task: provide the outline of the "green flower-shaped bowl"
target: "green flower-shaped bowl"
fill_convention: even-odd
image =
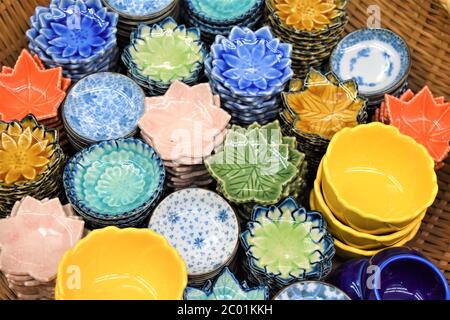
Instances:
[[[299,207],[293,197],[288,197],[277,206],[266,207],[258,206],[254,208],[251,220],[246,231],[241,234],[241,240],[247,256],[247,267],[254,277],[264,284],[270,285],[271,289],[276,289],[294,282],[304,280],[317,280],[323,278],[331,271],[332,259],[335,253],[333,238],[326,229],[326,223],[320,213]]]

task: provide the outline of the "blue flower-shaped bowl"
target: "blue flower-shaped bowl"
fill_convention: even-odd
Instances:
[[[161,194],[165,177],[165,170],[161,160],[152,147],[137,139],[127,139],[111,140],[94,145],[76,154],[68,163],[65,168],[63,181],[67,197],[78,213],[90,223],[95,226],[105,226],[110,225],[129,226],[132,222],[143,221],[149,214]]]
[[[241,285],[233,273],[229,269],[228,267],[225,267],[214,281],[208,280],[202,290],[190,287],[186,287],[184,295],[184,300],[268,300],[269,296],[269,291],[267,287],[263,286],[256,288],[250,288],[245,281]]]
[[[309,211],[300,207],[292,197],[288,197],[278,205],[269,207],[255,206],[252,213],[252,217],[247,226],[247,230],[241,234],[241,241],[247,257],[246,266],[251,274],[256,278],[259,283],[266,284],[273,290],[278,289],[298,281],[309,280],[318,280],[323,278],[331,271],[332,259],[335,253],[333,238],[326,229],[326,223],[320,213],[315,211]],[[298,245],[303,244],[309,250],[316,249],[311,253],[305,252],[305,259],[309,261],[307,268],[301,268],[293,261],[290,265],[296,265],[296,270],[291,270],[291,266],[283,265],[281,261],[272,256],[271,260],[278,261],[276,266],[262,265],[263,257],[258,256],[255,250],[255,244],[262,240],[256,238],[256,231],[262,228],[266,228],[273,233],[266,232],[264,237],[268,239],[272,236],[283,243],[292,243],[292,239],[284,241],[275,234],[281,230],[280,222],[292,224],[293,230],[302,225],[309,228],[313,231],[310,239],[299,239]],[[274,267],[284,271],[273,272]],[[292,235],[286,234],[281,236],[291,237]],[[279,254],[283,255],[283,251]],[[289,269],[289,274],[286,275]]]
[[[26,33],[28,39],[32,47],[40,48],[40,52],[35,52],[45,58],[49,57],[53,62],[61,65],[72,64],[78,65],[91,63],[102,57],[112,48],[116,46],[116,28],[118,20],[118,14],[109,12],[103,5],[100,0],[53,0],[49,7],[37,7],[35,11],[35,15],[30,18],[31,24],[31,28]],[[47,56],[43,56],[43,52]]]
[[[134,81],[127,77],[117,73],[103,72],[90,75],[84,78],[75,85],[69,92],[63,107],[63,117],[69,132],[74,132],[76,137],[80,137],[87,143],[92,143],[121,138],[128,136],[137,129],[137,124],[139,120],[144,113],[144,103],[145,95],[141,88]]]
[[[254,32],[247,28],[234,27],[231,32],[228,38],[217,36],[215,41],[211,48],[211,59],[212,68],[209,76],[210,80],[218,82],[231,91],[234,95],[248,97],[262,97],[275,95],[283,91],[287,83],[291,78],[293,74],[291,67],[291,61],[292,45],[283,43],[273,37],[269,27],[264,27]]]

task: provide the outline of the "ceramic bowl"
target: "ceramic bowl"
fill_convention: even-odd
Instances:
[[[367,270],[369,263],[368,259],[362,258],[356,258],[345,262],[336,269],[333,273],[332,279],[332,283],[337,287],[343,291],[353,300],[364,300],[363,291],[363,277]]]
[[[221,197],[212,191],[196,188],[189,188],[172,193],[157,206],[150,219],[149,228],[163,235],[180,253],[186,263],[189,277],[198,277],[221,269],[234,255],[237,248],[239,231],[239,227],[235,213],[229,204]]]
[[[384,250],[370,259],[370,266],[375,266],[377,271],[371,274],[371,279],[368,279],[369,275],[367,272],[364,277],[364,298],[370,300],[450,300],[450,290],[446,278],[439,268],[432,263],[418,252],[404,247]]]
[[[396,232],[388,234],[374,235],[358,231],[344,224],[336,218],[334,214],[327,205],[323,196],[321,187],[322,177],[322,164],[320,164],[316,179],[314,183],[314,189],[311,193],[310,200],[310,207],[314,210],[321,212],[327,222],[328,229],[334,236],[346,244],[358,249],[371,250],[382,249],[396,244],[406,238],[410,238],[414,237],[417,230],[426,214],[426,210],[424,211],[408,225]]]
[[[203,44],[200,40],[200,31],[195,28],[187,28],[183,25],[179,25],[170,17],[161,22],[150,27],[143,24],[138,27],[131,35],[131,42],[130,46],[126,47],[122,55],[122,59],[130,74],[146,83],[150,89],[155,86],[167,90],[171,83],[176,80],[180,80],[187,83],[195,81],[198,77],[202,67],[206,56],[206,52]]]
[[[438,191],[437,179],[434,169],[434,162],[424,147],[415,142],[412,138],[402,135],[397,128],[379,123],[365,124],[351,129],[346,128],[334,136],[323,159],[323,168],[322,189],[327,205],[340,221],[356,230],[372,234],[384,234],[401,230],[424,212],[433,203]],[[414,164],[405,166],[411,159],[415,159]]]
[[[116,13],[108,12],[99,0],[89,0],[85,2],[76,2],[72,0],[60,0],[52,2],[48,8],[44,7],[37,7],[34,15],[31,19],[32,28],[27,33],[29,40],[33,42],[57,63],[63,64],[80,63],[86,63],[95,60],[104,54],[107,50],[116,45],[116,27],[118,20],[118,16]],[[33,29],[37,31],[38,35],[34,34]]]
[[[145,95],[141,88],[132,80],[125,76],[115,73],[105,72],[91,75],[78,82],[69,92],[63,108],[63,115],[67,128],[69,132],[74,132],[73,136],[74,140],[81,140],[81,143],[85,142],[92,143],[126,137],[136,131],[139,120],[144,113],[144,101]]]
[[[338,81],[334,74],[330,73],[323,75],[318,71],[311,69],[304,82],[298,83],[291,81],[291,89],[289,93],[282,93],[285,110],[284,114],[291,123],[293,130],[305,132],[309,134],[316,134],[325,139],[331,139],[337,132],[346,127],[353,127],[367,121],[366,100],[358,96],[358,89],[355,81],[351,80],[343,83]],[[296,87],[302,88],[299,91]]]
[[[67,197],[84,219],[96,221],[99,225],[109,225],[117,223],[141,220],[149,215],[150,211],[160,196],[165,178],[165,171],[162,161],[152,148],[140,140],[131,138],[127,139],[112,140],[100,143],[83,150],[74,156],[68,163],[64,172],[64,184]]]
[[[171,7],[175,1],[173,0],[159,0],[155,1],[149,0],[134,0],[125,2],[120,0],[104,0],[105,5],[121,15],[123,17],[128,18],[134,20],[146,20],[152,17],[159,15],[163,12],[167,11],[167,9]]]
[[[224,268],[219,275],[214,281],[208,281],[202,290],[190,287],[185,289],[184,298],[186,300],[268,300],[269,293],[267,287],[249,288],[245,281],[241,285],[233,273],[228,268]]]
[[[246,129],[235,125],[227,132],[223,147],[212,156],[205,160],[206,167],[210,173],[217,181],[220,192],[230,201],[241,204],[252,203],[271,205],[290,195],[297,195],[302,191],[298,188],[304,177],[303,167],[304,163],[304,155],[296,150],[296,142],[294,138],[282,136],[280,124],[276,121],[263,126],[254,123]]]
[[[110,227],[99,230],[95,230],[64,255],[58,267],[57,285],[55,295],[57,300],[89,300],[93,299],[112,300],[132,299],[137,300],[169,300],[182,299],[187,282],[186,266],[179,254],[162,236],[150,230],[129,228],[123,229]],[[73,274],[81,274],[79,281],[79,287],[70,285]]]
[[[295,283],[280,291],[274,298],[274,300],[351,300],[349,296],[344,292],[338,288],[330,284],[324,282],[314,281],[304,281]]]
[[[400,36],[389,30],[385,29],[362,29],[351,33],[344,38],[337,46],[334,50],[330,59],[330,66],[332,71],[342,80],[354,79],[357,81],[360,93],[365,96],[371,96],[390,91],[404,81],[409,73],[411,61],[409,49],[407,44]]]
[[[385,106],[386,117],[390,124],[398,128],[400,132],[411,137],[426,148],[437,164],[446,159],[450,150],[449,144],[450,136],[448,133],[450,125],[450,118],[447,113],[450,103],[445,103],[445,99],[435,98],[430,89],[426,86],[419,92],[413,96],[407,95],[403,99],[399,99],[394,96],[386,95]]]
[[[299,207],[294,199],[290,197],[283,201],[280,205],[267,207],[255,206],[247,230],[241,234],[241,241],[245,251],[251,272],[255,269],[254,273],[258,278],[258,274],[264,274],[269,278],[275,278],[275,284],[266,283],[272,288],[277,283],[289,284],[299,280],[307,280],[320,279],[326,276],[331,270],[331,260],[335,253],[332,238],[326,229],[326,224],[319,212],[309,211]]]

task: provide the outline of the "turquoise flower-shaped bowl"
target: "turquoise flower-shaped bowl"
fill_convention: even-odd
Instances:
[[[255,288],[249,288],[245,281],[241,285],[232,272],[226,267],[225,267],[214,281],[208,280],[202,290],[190,287],[185,288],[184,299],[187,300],[268,300],[269,291],[267,287],[263,286]]]
[[[332,259],[335,253],[333,238],[326,229],[326,223],[320,213],[299,207],[293,198],[289,197],[277,206],[264,207],[256,206],[253,211],[251,220],[246,231],[241,234],[241,240],[247,256],[247,267],[257,281],[268,285],[273,289],[278,289],[291,283],[303,280],[315,280],[323,278],[331,271]]]
[[[137,139],[131,138],[107,141],[90,147],[75,155],[68,163],[64,172],[64,184],[67,196],[77,212],[91,222],[108,225],[113,224],[127,223],[141,220],[148,215],[150,210],[161,194],[165,177],[165,171],[162,161],[153,149],[148,145]]]

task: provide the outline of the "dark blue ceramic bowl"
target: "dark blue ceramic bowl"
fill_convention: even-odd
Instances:
[[[343,264],[336,270],[332,279],[332,283],[343,291],[353,300],[363,300],[363,275],[366,271],[366,269],[369,264],[369,259],[353,259]]]
[[[432,263],[417,251],[404,247],[392,248],[384,250],[372,257],[369,264],[370,272],[363,273],[363,282],[364,291],[363,295],[366,300],[450,300],[450,290],[446,278],[436,265]]]

